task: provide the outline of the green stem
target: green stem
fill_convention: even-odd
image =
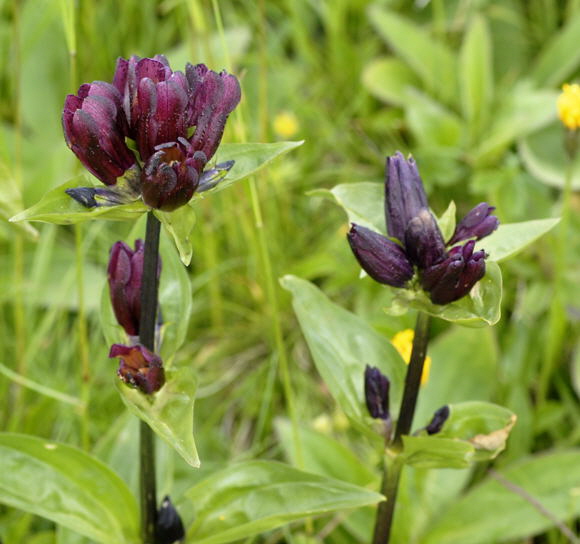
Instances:
[[[399,482],[403,464],[397,454],[401,447],[402,436],[409,434],[413,421],[423,370],[429,337],[429,329],[430,319],[429,315],[420,311],[417,316],[411,357],[406,376],[402,400],[394,438],[387,451],[387,455],[395,454],[391,463],[385,462],[381,492],[387,497],[387,501],[381,502],[378,507],[373,540],[373,544],[388,544],[391,530],[396,501]]]
[[[567,251],[571,215],[572,185],[574,166],[574,155],[569,148],[569,157],[564,180],[564,186],[562,194],[561,219],[557,232],[554,277],[554,289],[548,317],[548,334],[545,344],[543,362],[539,375],[537,397],[540,404],[544,403],[548,394],[549,382],[558,358],[562,351],[562,345],[564,341],[566,327],[565,308],[566,293],[565,278],[568,260]],[[567,140],[568,146],[575,143]]]
[[[141,313],[139,327],[139,339],[141,344],[151,351],[155,351],[155,328],[158,303],[158,276],[160,223],[151,210],[147,216],[143,270],[141,292]],[[155,544],[155,535],[157,512],[154,440],[153,432],[147,424],[141,421],[140,426],[140,489],[141,527],[143,544]]]

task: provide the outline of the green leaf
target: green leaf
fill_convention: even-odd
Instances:
[[[480,132],[482,128],[486,124],[493,96],[493,81],[492,46],[488,26],[485,19],[480,16],[475,16],[466,32],[460,53],[459,79],[462,110],[472,136],[472,141],[476,141],[476,137]]]
[[[457,89],[457,63],[455,57],[450,49],[432,36],[422,28],[403,17],[376,5],[372,5],[369,10],[369,18],[371,23],[386,42],[409,66],[423,82],[428,91],[432,91],[446,103],[451,104],[456,97]]]
[[[403,451],[401,455],[405,464],[418,468],[424,469],[441,468],[466,468],[470,466],[474,454],[475,448],[469,442],[447,438],[441,438],[433,436],[403,436]]]
[[[477,168],[481,168],[496,163],[508,147],[518,140],[545,126],[555,118],[557,93],[550,90],[535,90],[521,82],[504,95],[500,106],[494,114],[492,119],[493,123],[489,130],[485,135],[477,149],[473,151],[473,159]]]
[[[30,436],[14,434],[0,434],[0,501],[10,506],[44,517],[69,528],[98,542],[109,544],[135,544],[139,541],[137,504],[122,480],[101,462],[76,448]]]
[[[477,244],[476,249],[484,249],[489,256],[487,263],[492,261],[499,262],[515,255],[530,245],[557,225],[560,220],[559,218],[534,220],[516,223],[506,224],[500,224],[499,228],[489,236],[481,240]]]
[[[372,182],[358,182],[358,183],[339,184],[330,190],[324,189],[320,189],[307,193],[312,196],[320,196],[329,198],[333,200],[344,209],[348,216],[348,221],[371,229],[382,234],[386,234],[386,227],[384,205],[384,193],[385,189],[383,184]]]
[[[302,145],[305,141],[288,141],[290,142],[222,144],[218,149],[216,156],[216,161],[218,164],[225,161],[233,160],[236,162],[225,178],[214,188],[201,193],[195,193],[193,198],[190,202],[191,205],[197,200],[204,198],[208,195],[222,190],[228,187],[234,183],[254,174],[263,168],[276,158]]]
[[[519,154],[527,169],[535,178],[548,185],[562,189],[565,184],[565,180],[570,162],[565,150],[564,140],[565,136],[565,130],[562,124],[558,121],[538,131],[519,142],[518,148]],[[580,154],[578,154],[572,165],[572,188],[580,191]]]
[[[441,431],[437,433],[436,438],[448,438],[461,439],[469,442],[476,450],[475,460],[487,460],[496,457],[505,447],[506,441],[512,428],[516,422],[516,415],[506,408],[491,403],[478,401],[471,401],[457,404],[449,404],[450,414]]]
[[[190,238],[192,234],[196,219],[194,210],[189,206],[182,206],[172,212],[163,212],[157,209],[155,212],[156,217],[161,221],[165,230],[173,240],[178,251],[182,262],[186,267],[190,264],[193,253],[192,243]]]
[[[418,290],[386,288],[391,294],[391,303],[384,308],[386,312],[393,315],[400,315],[410,308],[424,311],[436,317],[465,326],[478,327],[488,325],[493,325],[499,321],[501,313],[502,281],[501,270],[495,261],[488,261],[486,265],[486,273],[483,279],[475,284],[470,293],[457,301],[444,305],[440,305],[432,303],[425,292]]]
[[[571,520],[580,514],[580,502],[577,498],[577,490],[580,486],[580,450],[572,450],[564,452],[546,453],[519,461],[500,471],[497,477],[489,476],[459,499],[450,504],[426,529],[420,544],[466,544],[487,544],[491,542],[511,542],[529,539],[554,525],[553,521],[538,509],[538,504],[553,517],[562,521]]]
[[[118,380],[116,384],[122,399],[132,413],[147,423],[163,440],[177,451],[187,463],[196,468],[200,465],[193,433],[193,421],[194,403],[197,386],[197,381],[194,371],[188,366],[165,368],[166,382],[160,391],[148,396]]]
[[[553,37],[546,43],[538,56],[531,71],[531,78],[539,87],[552,87],[560,84],[576,71],[580,63],[580,48],[578,48],[578,36],[580,33],[580,13],[576,13],[574,17],[570,19],[566,25],[553,34]]]
[[[186,492],[187,497],[195,507],[196,515],[194,523],[187,531],[188,540],[197,544],[218,544],[242,539],[308,517],[327,514],[338,510],[353,509],[379,502],[383,499],[382,495],[354,485],[301,471],[284,464],[270,461],[250,461],[234,464],[211,476]]]
[[[419,81],[410,68],[399,59],[391,57],[384,57],[372,61],[365,68],[363,72],[362,79],[363,85],[376,97],[388,103],[401,106],[405,103],[407,95],[407,88],[412,87],[417,88],[419,85]]]
[[[405,113],[408,124],[419,144],[428,147],[456,148],[463,145],[463,134],[465,130],[465,125],[459,117],[440,103],[434,100],[427,94],[412,88],[407,90]]]
[[[303,468],[309,472],[340,480],[357,485],[366,486],[375,480],[375,475],[371,468],[360,461],[360,459],[353,451],[329,436],[315,430],[299,427],[300,443],[303,455]],[[290,421],[279,419],[276,423],[276,429],[286,456],[293,464],[297,461]]]
[[[438,225],[444,240],[450,240],[455,230],[456,224],[456,206],[454,201],[451,201],[447,209],[441,216],[438,220]]]
[[[64,190],[81,186],[93,186],[87,177],[82,175],[72,179],[48,192],[34,205],[11,218],[10,222],[29,221],[37,221],[65,225],[74,224],[95,219],[122,220],[136,220],[148,210],[145,204],[140,200],[127,204],[115,206],[103,206],[90,209],[85,207],[66,194]]]
[[[281,285],[292,293],[294,309],[318,370],[329,390],[347,416],[358,422],[370,422],[364,402],[363,386],[365,365],[378,367],[391,380],[391,403],[393,415],[396,419],[396,408],[400,402],[406,365],[388,339],[379,334],[360,318],[330,301],[323,292],[309,282],[294,276],[286,275],[281,280]]]

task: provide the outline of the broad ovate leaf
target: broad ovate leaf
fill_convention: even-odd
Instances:
[[[102,462],[76,448],[52,441],[25,435],[5,433],[0,435],[0,502],[19,509],[47,518],[95,541],[105,544],[137,544],[139,540],[137,503],[125,483]]]
[[[163,440],[177,451],[188,464],[197,468],[200,464],[193,433],[193,423],[195,395],[197,387],[197,379],[193,369],[186,365],[174,366],[165,369],[166,383],[158,392],[148,395],[130,387],[119,380],[116,384],[123,401],[132,413],[147,423]]]
[[[378,367],[384,375],[388,376],[391,383],[390,397],[391,411],[395,418],[402,393],[402,388],[406,367],[400,356],[389,340],[374,330],[371,326],[354,314],[335,304],[327,298],[325,294],[310,282],[295,276],[287,275],[281,279],[282,286],[292,294],[293,307],[311,352],[316,367],[333,396],[347,416],[358,422],[366,422],[369,418],[364,400],[364,373],[366,365]]]
[[[490,261],[499,262],[513,256],[532,244],[539,238],[548,232],[557,225],[560,220],[559,218],[551,218],[507,224],[500,224],[499,228],[489,236],[479,241],[475,250],[484,249],[488,255],[487,262],[489,266]]]
[[[281,463],[270,461],[247,461],[233,464],[214,474],[186,492],[186,496],[195,508],[195,520],[186,533],[189,541],[199,544],[218,544],[235,541],[268,531],[297,520],[344,510],[354,509],[380,502],[384,496],[367,489],[337,480],[305,472]]]

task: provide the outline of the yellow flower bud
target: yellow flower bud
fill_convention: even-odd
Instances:
[[[275,116],[273,123],[273,127],[275,132],[279,137],[287,139],[292,137],[298,132],[299,128],[298,120],[294,114],[290,112],[286,111],[282,111]]]
[[[580,126],[580,85],[576,84],[564,84],[562,88],[562,92],[558,98],[557,105],[558,115],[564,126],[570,130],[577,130]]]

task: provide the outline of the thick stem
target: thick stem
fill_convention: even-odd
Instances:
[[[387,501],[380,503],[378,507],[372,544],[388,544],[391,530],[401,472],[403,465],[397,455],[401,446],[402,436],[409,434],[412,424],[416,406],[427,348],[429,333],[430,316],[423,312],[419,312],[416,323],[411,357],[406,376],[403,396],[393,442],[388,447],[391,451],[386,453],[395,455],[391,463],[385,462],[381,492],[387,497]]]
[[[139,327],[139,339],[141,344],[151,351],[155,351],[155,328],[158,303],[158,276],[160,223],[153,213],[149,211],[147,219],[141,294],[141,313]],[[155,544],[155,535],[157,511],[154,439],[153,432],[147,424],[141,421],[140,426],[140,489],[141,527],[143,544]]]

